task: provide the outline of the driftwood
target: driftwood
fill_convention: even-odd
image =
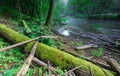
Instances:
[[[112,58],[104,57],[106,61],[114,71],[118,73],[120,76],[120,66],[116,60]]]
[[[90,45],[85,45],[80,47],[76,47],[77,50],[83,50],[93,48],[97,48],[99,46],[95,44],[88,44]]]
[[[25,76],[28,70],[33,58],[37,47],[38,41],[36,41],[32,49],[30,54],[26,60],[25,61],[22,67],[19,72],[18,72],[16,76]]]

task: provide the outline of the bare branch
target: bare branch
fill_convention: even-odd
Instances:
[[[32,39],[22,42],[9,46],[4,48],[0,49],[0,53],[1,52],[5,50],[7,50],[20,46],[28,43],[39,39],[39,37],[35,37],[37,38]]]
[[[22,67],[19,72],[18,72],[16,76],[25,76],[25,74],[26,74],[28,70],[32,60],[34,56],[34,54],[36,50],[38,42],[39,41],[36,41],[32,49],[30,54],[26,60],[25,61]]]

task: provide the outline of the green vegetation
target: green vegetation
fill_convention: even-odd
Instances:
[[[75,13],[76,15],[76,17],[85,18],[101,19],[119,19],[120,17],[120,12],[119,14],[120,10],[119,12],[120,6],[120,1],[118,0],[71,0],[70,3],[69,9],[70,8],[72,10],[74,10],[69,13],[70,14],[71,14]]]
[[[97,57],[99,57],[103,55],[104,49],[105,48],[98,48],[98,50],[93,50],[91,51],[92,55],[93,55]]]
[[[61,68],[71,68],[75,67],[82,66],[82,69],[86,70],[88,72],[89,70],[89,66],[87,65],[90,65],[93,73],[95,74],[93,75],[102,76],[106,76],[106,75],[102,70],[101,68],[94,64],[90,62],[86,61],[82,59],[77,58],[74,56],[65,52],[51,47],[43,44],[41,43],[39,43],[37,48],[36,50],[36,54],[41,60],[48,61],[48,60],[53,63],[57,66],[59,66]],[[3,33],[7,34],[6,35],[6,38],[13,41],[13,42],[15,41],[16,43],[24,41],[29,40],[29,38],[14,31],[8,28],[4,25],[1,24],[0,28],[0,32]],[[25,46],[25,48],[28,52],[30,51],[32,46],[33,46],[33,42],[29,43]],[[110,72],[112,71],[106,70],[105,70],[107,73],[108,74],[111,76],[115,76],[114,73]]]
[[[6,39],[7,37],[6,41],[8,40],[12,42],[17,43],[30,39],[41,36],[55,36],[55,34],[50,29],[55,27],[53,26],[61,25],[59,26],[66,25],[65,23],[64,23],[68,16],[79,18],[94,19],[120,19],[120,1],[118,0],[70,0],[68,1],[68,5],[65,6],[63,2],[60,2],[64,0],[28,0],[30,1],[24,0],[1,0],[0,3],[0,31],[0,35],[3,35]],[[80,66],[82,65],[82,69],[86,71],[88,73],[89,69],[88,65],[91,65],[92,72],[96,75],[106,76],[106,75],[100,67],[89,62],[84,60],[87,56],[86,57],[87,50],[75,51],[73,52],[81,54],[80,58],[75,57],[63,51],[57,49],[55,48],[59,48],[65,50],[67,49],[65,48],[70,48],[70,50],[74,50],[75,46],[79,47],[84,45],[83,41],[76,42],[69,39],[66,43],[65,41],[61,39],[41,38],[40,37],[38,46],[36,50],[36,56],[42,60],[46,62],[49,60],[52,64],[58,67],[57,70],[58,74],[63,74],[67,71],[62,69],[66,68],[64,69],[69,69]],[[20,47],[16,48],[15,48],[1,52],[0,53],[0,76],[2,75],[7,76],[14,76],[20,69],[23,63],[26,58],[25,54],[22,53]],[[47,67],[41,67],[37,65],[32,63],[32,64],[29,69],[26,76],[32,76],[37,73],[39,75],[41,75],[46,68]],[[91,50],[90,52],[90,56],[91,54],[97,58],[102,56],[104,53],[104,48],[100,47],[100,48]],[[0,40],[0,49],[5,47],[11,45],[11,43],[6,43],[1,37]],[[33,47],[33,42],[26,44],[22,47],[29,52],[30,52],[32,45]],[[97,29],[102,28],[105,26],[99,24],[95,24],[90,27]],[[114,76],[114,73],[108,70],[104,70],[111,76]],[[117,44],[113,45],[117,48],[119,47],[119,44]],[[48,71],[44,71],[45,75],[48,75]],[[8,28],[4,25],[8,25],[11,29]],[[2,17],[7,21],[2,20],[1,21]],[[1,24],[1,23],[5,23],[3,24]],[[52,71],[51,74],[53,74]]]
[[[13,49],[1,52],[0,55],[0,76],[3,76],[1,75],[6,76],[12,76],[16,75],[16,74],[20,69],[24,61],[25,57],[26,56],[22,53],[21,53],[19,48],[14,48],[16,49]],[[37,70],[39,70],[38,73],[38,75],[42,75],[43,72],[42,71],[46,69],[46,67],[42,67],[35,65],[37,64],[32,64],[32,68],[29,69],[27,74],[25,75],[28,76],[33,76]],[[5,42],[1,37],[0,39],[0,48],[2,48],[8,46],[9,46],[9,44]],[[65,73],[67,71],[62,70],[58,68],[57,69],[57,73],[60,74],[60,75]],[[48,71],[45,71],[45,75],[48,75]],[[51,73],[52,75],[52,72]]]

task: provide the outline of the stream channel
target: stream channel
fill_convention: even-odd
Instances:
[[[66,25],[58,27],[59,26],[55,27],[57,29],[53,30],[58,33],[56,34],[59,34],[68,38],[71,38],[75,40],[76,41],[82,41],[86,44],[96,44],[100,46],[102,46],[108,50],[109,52],[109,54],[111,54],[120,58],[120,21],[108,20],[98,20],[82,19],[77,19],[70,17],[68,17],[68,18],[65,22]]]

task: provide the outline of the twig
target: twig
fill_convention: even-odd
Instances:
[[[25,61],[22,67],[19,72],[18,72],[16,76],[25,76],[25,74],[26,74],[28,70],[30,65],[35,53],[37,47],[38,41],[36,41],[32,49],[30,54],[26,60]]]
[[[79,66],[77,67],[76,67],[71,70],[70,70],[61,76],[63,76],[69,75],[69,73],[70,73],[82,67],[83,66]]]

